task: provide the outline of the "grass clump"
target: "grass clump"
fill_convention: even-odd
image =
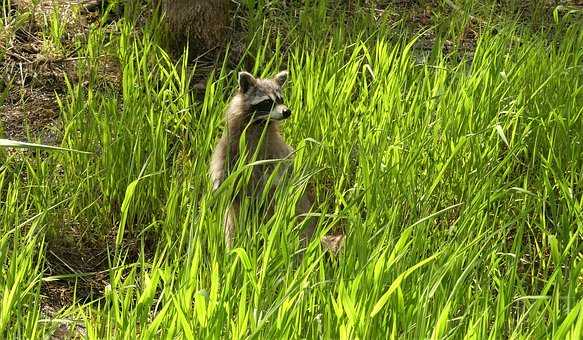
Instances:
[[[221,217],[228,203],[223,196],[211,194],[207,173],[211,151],[222,127],[222,113],[236,86],[236,73],[222,66],[209,75],[202,100],[193,96],[190,65],[172,61],[157,43],[155,21],[138,33],[130,17],[105,26],[91,26],[85,38],[74,43],[81,57],[75,64],[75,77],[67,77],[64,94],[57,97],[62,124],[61,149],[0,149],[0,335],[4,338],[38,338],[61,330],[93,339],[137,337],[192,338],[503,338],[578,337],[582,328],[582,263],[583,123],[583,29],[575,23],[557,25],[552,36],[528,30],[517,24],[495,22],[479,31],[470,53],[451,54],[446,45],[457,26],[435,30],[430,50],[418,48],[427,35],[407,36],[360,20],[345,34],[339,31],[316,44],[310,37],[259,30],[249,53],[254,54],[256,76],[267,76],[287,67],[292,74],[284,98],[295,114],[282,127],[287,140],[296,148],[294,175],[277,190],[278,208],[273,218],[262,224],[250,213],[233,252],[224,252]],[[307,179],[316,183],[320,234],[332,225],[342,225],[348,236],[341,256],[331,258],[313,241],[299,265],[291,260],[299,248],[298,229],[289,209]],[[102,79],[98,60],[112,60],[119,72],[112,82]],[[55,287],[66,287],[68,304],[55,304]],[[320,2],[310,9],[315,21],[321,15],[333,20]],[[61,28],[46,25],[47,39]]]

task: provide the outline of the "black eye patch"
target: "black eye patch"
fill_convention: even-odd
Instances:
[[[266,99],[252,106],[252,109],[257,112],[264,113],[268,113],[271,111],[275,104],[273,100],[271,99]]]

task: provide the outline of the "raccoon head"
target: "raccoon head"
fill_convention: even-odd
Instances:
[[[276,75],[273,79],[264,79],[254,78],[249,72],[240,72],[238,77],[240,93],[249,107],[250,118],[256,121],[267,120],[274,120],[278,121],[291,117],[291,111],[283,102],[281,90],[287,79],[288,75],[288,71],[282,71]]]

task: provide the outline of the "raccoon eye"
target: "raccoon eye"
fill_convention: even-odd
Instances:
[[[271,99],[266,99],[262,101],[252,106],[252,107],[254,110],[254,111],[266,113],[271,111],[274,106],[275,102]]]
[[[278,104],[282,104],[283,102],[283,96],[282,98],[281,94],[277,93],[275,95],[276,99],[276,103]]]

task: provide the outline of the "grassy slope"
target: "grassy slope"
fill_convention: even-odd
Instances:
[[[237,250],[225,255],[221,221],[226,202],[222,195],[210,195],[207,168],[209,155],[220,130],[222,111],[236,85],[234,73],[225,70],[215,73],[201,102],[191,97],[187,67],[172,64],[157,47],[149,25],[138,35],[129,20],[116,23],[111,34],[96,26],[80,44],[78,72],[87,83],[72,83],[60,101],[63,126],[62,147],[90,151],[91,155],[62,152],[0,152],[0,299],[0,335],[29,339],[50,332],[60,324],[41,313],[41,285],[57,281],[92,280],[73,268],[74,276],[49,276],[45,255],[72,229],[84,238],[108,244],[104,291],[58,312],[51,318],[80,321],[90,338],[133,336],[228,337],[386,338],[522,336],[537,338],[547,335],[576,337],[583,328],[582,280],[583,176],[583,32],[578,25],[559,27],[551,40],[519,30],[512,24],[499,25],[495,36],[483,30],[471,62],[449,62],[436,47],[427,59],[415,58],[411,38],[401,39],[388,26],[378,31],[361,19],[350,32],[337,29],[324,44],[318,35],[305,37],[307,21],[333,20],[317,6],[306,11],[295,30],[274,40],[258,39],[256,69],[266,76],[288,66],[292,80],[286,91],[288,104],[296,114],[283,126],[287,140],[297,148],[295,177],[277,193],[281,208],[273,219],[261,226],[249,215]],[[349,233],[343,255],[331,260],[314,242],[299,268],[290,258],[299,246],[289,208],[307,177],[316,182],[323,216],[320,223],[323,228],[340,222]],[[124,73],[120,89],[101,86],[99,64],[91,59],[104,53],[118,58]],[[442,39],[455,34],[456,20],[437,37]],[[287,49],[287,66],[278,52],[279,45]]]

